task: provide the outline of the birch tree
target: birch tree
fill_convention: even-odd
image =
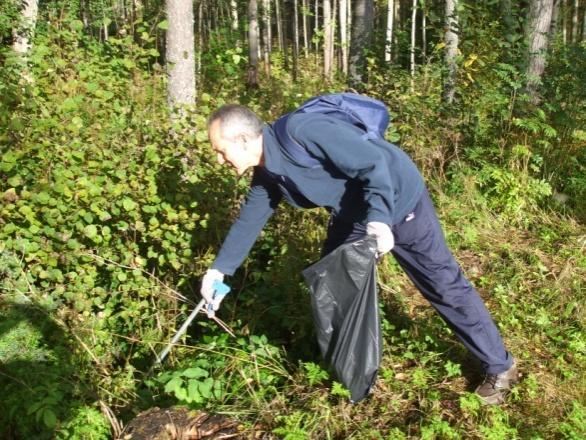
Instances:
[[[545,68],[546,56],[546,52],[548,44],[548,32],[550,27],[553,9],[553,0],[531,0],[530,8],[527,22],[526,33],[528,52],[528,59],[526,71],[527,83],[527,91],[531,97],[533,102],[537,104],[539,102],[538,89]]]
[[[348,73],[348,28],[347,24],[348,12],[348,0],[340,0],[339,3],[340,40],[341,50],[342,71],[346,76]]]
[[[13,43],[12,47],[15,52],[24,56],[28,53],[32,45],[31,41],[35,28],[37,19],[38,7],[38,0],[23,0],[20,24],[13,32]]]
[[[306,58],[308,57],[309,53],[308,54],[309,49],[308,34],[308,11],[309,13],[308,4],[308,0],[302,0],[302,18],[303,34],[304,50],[304,54]]]
[[[258,54],[259,50],[259,38],[258,15],[258,9],[257,0],[249,0],[248,5],[248,11],[249,29],[248,33],[249,51],[249,61],[247,83],[249,88],[257,88],[259,83],[258,78],[258,64],[259,58]]]
[[[332,40],[331,37],[333,31],[332,26],[332,21],[331,0],[324,0],[323,3],[324,36],[324,76],[328,79],[332,79],[332,53],[333,53],[331,45]]]
[[[166,9],[168,27],[166,37],[166,62],[168,78],[168,102],[171,108],[177,105],[194,105],[196,95],[195,78],[194,23],[193,2],[189,0],[166,0]]]
[[[280,0],[275,0],[275,8],[277,27],[277,37],[279,46],[279,50],[284,53],[284,42],[282,24]]]
[[[444,37],[445,47],[445,61],[447,68],[447,74],[444,86],[444,91],[443,96],[445,101],[451,105],[455,99],[456,83],[458,43],[459,45],[458,31],[459,25],[457,12],[458,0],[446,0],[445,21],[446,28]]]
[[[416,24],[417,4],[417,0],[412,0],[412,5],[411,28],[411,33],[410,56],[410,69],[411,77],[413,78],[415,74],[415,55],[416,33]],[[413,88],[413,82],[412,84],[412,90]]]
[[[263,10],[263,47],[264,63],[265,73],[270,76],[270,65],[271,43],[271,19],[270,0],[262,0]]]
[[[231,23],[231,27],[232,31],[238,31],[239,25],[238,8],[237,1],[235,0],[230,0],[230,7]]]
[[[374,5],[373,0],[353,0],[352,4],[353,8],[352,15],[352,34],[349,57],[349,81],[351,86],[355,88],[359,88],[363,81],[365,65],[365,55],[364,50],[370,46],[372,36],[374,13]]]

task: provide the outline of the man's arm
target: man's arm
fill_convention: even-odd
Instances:
[[[391,225],[393,221],[394,200],[393,199],[394,189],[386,156],[381,148],[372,142],[362,138],[363,133],[355,127],[332,118],[312,114],[311,118],[302,116],[294,124],[291,134],[296,140],[306,147],[311,154],[330,163],[344,175],[362,182],[366,202],[369,206],[367,217],[367,222],[380,222]]]
[[[242,205],[239,216],[231,227],[214,262],[211,267],[227,275],[232,275],[243,262],[264,226],[273,213],[281,198],[281,194],[277,186],[269,181],[259,168],[255,167],[250,189],[245,201]]]

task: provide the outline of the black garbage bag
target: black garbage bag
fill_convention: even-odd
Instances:
[[[303,271],[303,275],[310,288],[313,316],[319,347],[324,358],[334,371],[337,377],[350,392],[352,402],[357,402],[367,395],[376,378],[382,356],[382,338],[377,301],[376,272],[376,239],[370,235],[363,239],[343,245]]]

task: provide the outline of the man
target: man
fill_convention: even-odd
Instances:
[[[218,310],[221,300],[214,300],[212,285],[215,280],[223,281],[224,275],[232,275],[244,260],[260,232],[283,196],[293,206],[301,208],[325,207],[331,215],[323,251],[324,256],[341,244],[356,240],[367,234],[375,235],[379,256],[391,251],[409,277],[473,355],[479,359],[486,372],[485,378],[475,391],[488,404],[502,404],[506,393],[519,378],[513,357],[506,351],[500,335],[479,295],[467,280],[447,247],[431,201],[419,172],[409,157],[396,146],[383,140],[365,140],[361,129],[339,119],[318,113],[296,114],[289,117],[287,128],[292,139],[317,161],[318,165],[308,166],[293,158],[278,141],[272,125],[266,125],[248,108],[238,105],[226,105],[212,114],[208,122],[209,139],[220,164],[229,163],[240,175],[253,166],[254,170],[249,193],[214,262],[203,278],[201,293],[214,310]]]

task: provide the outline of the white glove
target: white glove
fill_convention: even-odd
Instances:
[[[394,246],[394,238],[390,228],[387,224],[380,222],[370,222],[367,224],[366,231],[367,235],[371,235],[375,237],[377,242],[377,256],[379,257],[389,252]]]
[[[224,278],[224,274],[219,271],[215,269],[208,269],[205,274],[202,280],[201,290],[200,291],[201,295],[205,300],[207,304],[211,305],[211,309],[214,311],[208,311],[208,316],[213,316],[215,311],[219,309],[223,296],[219,298],[214,299],[214,295],[215,289],[212,287],[215,281],[223,282]],[[210,310],[207,306],[205,310]]]

